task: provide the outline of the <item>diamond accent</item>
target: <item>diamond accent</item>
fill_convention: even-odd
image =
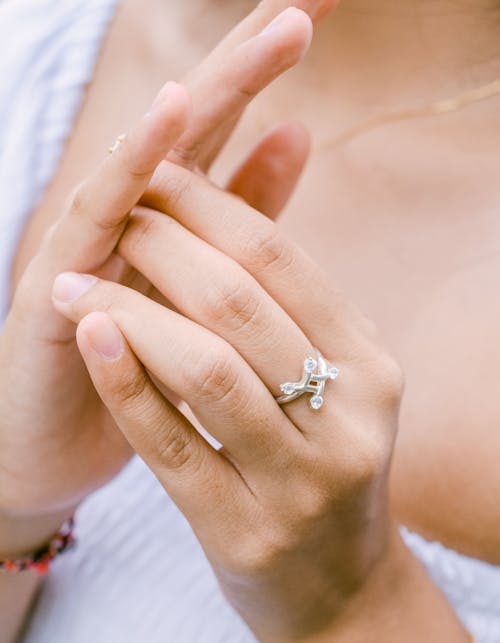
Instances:
[[[323,405],[323,401],[324,401],[322,397],[317,395],[315,395],[310,398],[310,405],[314,410],[318,410]]]
[[[295,391],[295,386],[291,383],[285,383],[280,386],[281,391],[286,395],[290,395],[294,393]]]
[[[304,368],[307,373],[313,373],[316,369],[318,365],[316,360],[310,357],[304,361]]]
[[[328,369],[328,374],[329,372],[330,379],[334,380],[339,376],[340,372],[340,370],[336,367],[332,367]]]

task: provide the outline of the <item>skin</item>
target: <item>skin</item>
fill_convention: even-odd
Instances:
[[[11,375],[16,368],[28,394],[29,404],[17,399],[7,381],[2,388],[4,416],[1,431],[2,448],[0,522],[0,557],[14,558],[41,546],[85,495],[111,477],[127,462],[133,452],[97,395],[89,379],[75,344],[73,327],[56,313],[50,303],[51,282],[62,267],[100,268],[100,273],[118,277],[123,271],[123,263],[110,255],[123,229],[128,212],[146,187],[156,165],[168,152],[176,161],[197,162],[198,158],[190,152],[213,154],[231,129],[226,126],[228,114],[245,107],[251,96],[301,57],[311,37],[311,23],[307,15],[294,10],[275,33],[256,39],[257,35],[283,7],[272,4],[248,18],[213,55],[213,59],[193,73],[187,83],[193,98],[193,113],[186,92],[174,84],[166,85],[170,94],[167,101],[161,99],[130,131],[124,144],[130,160],[124,165],[121,156],[107,158],[70,196],[63,207],[64,214],[45,236],[43,244],[23,274],[2,334],[0,351]],[[307,155],[307,138],[301,128],[287,126],[271,132],[248,157],[249,179],[257,166],[277,186],[270,208],[285,200],[300,171]],[[21,610],[14,612],[9,608],[12,585],[7,574],[0,577],[0,603],[4,617],[3,640],[12,641],[20,625]],[[26,606],[37,585],[36,579],[26,573],[17,586],[16,604]],[[223,88],[224,97],[215,110],[195,112],[205,93],[218,93]],[[235,174],[238,185],[235,193],[245,196],[246,171],[244,163]],[[235,72],[241,68],[242,61],[251,61],[245,72],[234,81]],[[34,369],[42,368],[43,377],[29,378]],[[15,430],[19,423],[31,429],[21,434]],[[221,73],[220,56],[227,62]],[[282,184],[278,179],[282,170],[286,177]],[[39,413],[41,407],[51,410],[45,415]],[[204,146],[207,130],[212,137]],[[87,454],[83,464],[82,451]]]
[[[117,454],[117,445],[110,444],[114,439],[120,444],[119,433],[106,425],[106,415],[98,397],[90,384],[74,344],[74,327],[56,314],[41,287],[50,289],[60,265],[73,263],[75,267],[86,264],[104,276],[132,279],[118,257],[112,253],[125,225],[127,213],[144,192],[159,161],[167,155],[174,162],[207,164],[207,157],[214,153],[226,135],[227,111],[232,114],[236,106],[241,109],[249,101],[250,81],[254,92],[299,59],[311,37],[311,22],[304,13],[293,10],[285,17],[282,29],[266,36],[240,36],[241,45],[228,42],[225,49],[234,53],[219,77],[200,67],[198,82],[195,77],[190,83],[194,97],[192,112],[188,95],[177,84],[167,83],[158,96],[154,105],[129,134],[123,144],[128,154],[104,160],[96,171],[74,190],[67,202],[64,214],[44,237],[43,246],[25,271],[17,288],[12,308],[2,336],[3,351],[9,352],[13,336],[26,331],[27,354],[44,362],[59,361],[52,375],[60,380],[70,373],[75,377],[75,391],[69,391],[57,381],[47,382],[47,388],[36,389],[31,396],[33,403],[40,395],[56,395],[63,387],[70,401],[70,409],[54,400],[61,428],[57,429],[53,409],[50,417],[23,423],[33,427],[33,435],[23,435],[34,454],[32,462],[19,462],[20,471],[9,469],[8,462],[17,460],[7,457],[3,472],[2,503],[3,512],[22,515],[36,512],[42,502],[47,510],[62,511],[75,505],[86,492],[86,479],[93,485],[100,484],[98,471],[103,468],[103,477],[113,475],[113,468],[120,468],[130,455],[130,449],[121,441],[125,451],[110,471],[109,452]],[[34,448],[35,444],[51,443],[58,431],[67,435],[69,419],[78,404],[92,417],[73,429],[75,433],[67,447],[67,455],[73,454],[75,467],[81,448],[72,448],[81,438],[92,443],[95,457],[92,467],[71,468],[74,487],[52,489],[41,486],[39,475],[33,475],[33,488],[14,483],[24,469],[43,466]],[[298,145],[303,134],[295,128],[286,128],[271,133],[249,158],[252,165],[260,158],[264,167],[267,158],[283,155],[283,148],[293,151],[293,162],[288,166],[295,177],[303,163],[307,145]],[[196,114],[196,106],[203,101],[205,92],[211,93],[226,82],[231,88],[213,111]],[[246,60],[251,61],[242,82],[249,79],[243,90],[233,82],[235,72]],[[4,450],[10,447],[17,449],[20,445],[11,442],[8,422],[4,422],[2,434]],[[207,138],[206,131],[213,133],[218,123],[222,125],[220,138]],[[12,425],[17,424],[20,410],[12,403]],[[102,438],[103,429],[105,440],[101,462],[96,446]],[[244,191],[244,167],[239,169],[236,177]],[[94,218],[89,215],[98,194],[99,209]],[[34,332],[31,315],[39,314],[38,330]],[[11,355],[11,362],[23,369],[23,362]],[[261,25],[255,21],[253,29],[258,35]],[[208,64],[217,65],[218,52],[214,52],[215,61]],[[287,198],[280,187],[278,198]],[[266,70],[256,77],[255,68]],[[58,453],[61,445],[55,440],[55,448]],[[65,475],[64,465],[58,474]],[[46,344],[48,351],[40,349]]]
[[[462,427],[460,421],[464,414],[460,408],[456,411],[457,416],[443,422],[443,417],[435,412],[441,408],[442,404],[438,404],[435,409],[427,402],[422,404],[423,395],[421,391],[416,397],[414,407],[406,405],[403,409],[403,420],[400,435],[407,436],[400,439],[395,458],[393,493],[394,504],[398,510],[398,516],[407,517],[406,521],[417,526],[422,532],[436,535],[442,540],[470,552],[478,552],[486,558],[494,559],[498,544],[494,541],[488,541],[488,534],[499,532],[489,528],[495,516],[487,502],[477,502],[478,497],[484,500],[480,487],[474,496],[474,483],[470,492],[471,502],[464,507],[463,496],[453,492],[462,488],[464,475],[470,476],[472,483],[480,479],[474,472],[481,469],[482,479],[488,479],[493,485],[497,484],[493,469],[489,469],[487,465],[488,460],[481,456],[480,446],[486,444],[485,449],[494,450],[489,424],[485,417],[484,430],[488,434],[489,442],[477,441],[477,432],[472,439],[467,426]],[[313,255],[318,258],[321,265],[340,282],[346,291],[356,293],[356,298],[363,303],[382,329],[383,335],[387,337],[395,352],[406,357],[404,365],[409,377],[410,403],[412,393],[411,382],[415,380],[422,387],[424,377],[419,375],[420,370],[426,372],[428,363],[422,358],[430,354],[442,354],[443,338],[448,338],[446,333],[429,336],[428,328],[435,328],[435,319],[439,319],[446,311],[451,314],[453,308],[448,301],[440,301],[440,306],[434,311],[432,305],[434,301],[426,301],[421,293],[428,293],[429,289],[426,279],[435,278],[436,270],[441,267],[442,247],[437,242],[444,237],[431,233],[426,235],[426,241],[435,239],[436,247],[427,243],[425,247],[428,273],[419,275],[412,302],[412,320],[406,319],[399,311],[380,306],[380,298],[373,298],[372,279],[368,285],[359,257],[371,256],[369,252],[373,245],[373,236],[366,240],[367,246],[363,247],[363,239],[358,241],[358,252],[346,254],[343,249],[353,242],[348,220],[343,222],[340,216],[327,217],[326,212],[322,219],[324,225],[332,224],[331,235],[322,234],[322,239],[329,239],[329,244],[320,245],[317,235],[312,235],[308,226],[304,226],[303,211],[311,212],[311,201],[310,194],[307,200],[304,192],[304,204],[300,205],[301,201],[300,194],[283,225],[287,232],[293,237],[300,237],[301,245],[310,246]],[[370,201],[372,209],[363,204],[363,219],[357,222],[361,229],[368,225],[377,234],[376,238],[380,247],[391,247],[395,240],[410,238],[414,244],[413,251],[416,255],[422,250],[414,242],[418,235],[420,229],[412,217],[400,218],[400,211],[407,211],[409,201],[403,198],[399,200],[393,196],[394,191],[388,189],[381,199]],[[398,272],[394,273],[394,266],[388,262],[369,263],[370,276],[380,283],[387,283],[389,277],[392,291],[395,301],[408,291],[408,277],[414,272],[417,261],[409,263],[412,272],[405,272],[398,263]],[[321,167],[330,167],[333,163],[341,178],[340,185],[336,184],[335,200],[341,204],[351,203],[359,183],[348,180],[342,171],[342,166],[335,154],[331,154],[312,168],[317,176],[322,177]],[[481,207],[478,215],[482,223],[481,230],[489,230],[481,239],[471,234],[477,226],[477,219],[470,222],[470,230],[464,223],[464,238],[472,238],[473,242],[466,248],[471,257],[485,248],[486,237],[491,238],[491,227],[487,227],[489,220],[487,214],[481,215]],[[459,453],[467,453],[467,458],[457,457],[447,469],[446,485],[439,485],[443,462],[449,463],[449,426],[453,429],[454,440],[461,439]],[[380,158],[380,147],[375,139],[360,148],[355,148],[365,163],[370,159]],[[394,213],[391,221],[397,224],[392,226],[390,235],[383,235],[388,226],[374,228],[370,221],[379,221],[382,214],[373,206],[380,201],[383,205],[384,215]],[[279,91],[263,105],[264,116],[272,120],[272,113],[284,104],[279,100],[285,93],[284,89],[282,95]],[[446,151],[446,143],[453,139],[456,130],[463,125],[462,115],[458,115],[456,126],[448,131],[444,128],[444,136],[439,129],[438,141]],[[416,334],[411,324],[417,309],[428,321],[424,328],[425,333]],[[414,152],[418,138],[403,130],[403,142],[412,150],[411,159],[419,157]],[[440,362],[446,374],[451,396],[457,382],[448,376],[452,368],[447,369],[447,362],[444,355]],[[334,104],[334,111],[339,123],[346,121],[348,114],[341,104]],[[450,355],[456,355],[457,348],[463,350],[464,341],[457,337],[455,345],[451,337]],[[378,96],[373,96],[373,89],[365,82],[361,84],[368,94],[371,92],[374,106],[380,104],[380,88]],[[401,159],[385,155],[389,176],[391,167],[397,167]],[[353,22],[348,13],[341,16],[340,24],[344,29],[349,26],[353,29]],[[422,433],[421,426],[429,427],[429,417],[436,418],[431,433],[432,441],[429,443],[429,432]],[[363,178],[363,166],[355,155],[354,167],[357,171],[356,176]],[[319,193],[319,187],[306,176],[307,185],[312,193]],[[30,234],[20,250],[21,266],[23,249],[29,256]],[[321,127],[326,127],[332,118],[330,113],[329,120],[323,119],[315,132],[320,139]],[[444,283],[449,283],[453,274],[437,272]],[[434,190],[429,208],[440,199],[441,195],[438,190]],[[422,92],[422,98],[436,89],[430,82]],[[456,497],[460,497],[460,510],[458,514],[452,500]],[[37,220],[42,230],[46,226],[47,220],[40,216]],[[383,8],[387,11],[385,18],[390,17],[391,3],[386,3]],[[474,324],[468,324],[463,330],[474,334]],[[389,78],[384,78],[385,84],[381,82],[379,87],[390,88]],[[319,202],[315,210],[321,215],[325,207]],[[436,381],[429,378],[428,386],[431,390],[436,387]],[[350,84],[346,82],[339,87],[347,94]],[[490,355],[492,342],[487,342],[487,336],[484,340]],[[332,252],[331,239],[336,240],[336,252]],[[415,452],[426,454],[426,458],[415,458]],[[456,294],[457,302],[464,291],[459,289]],[[437,233],[442,221],[433,224]],[[475,285],[481,278],[474,275],[474,279],[471,283]],[[425,231],[429,231],[429,220],[425,221]],[[487,264],[487,274],[491,274],[491,263]],[[255,134],[250,126],[246,136]],[[385,22],[390,26],[396,22],[389,19]],[[383,30],[379,29],[375,34],[382,37]],[[416,356],[412,346],[420,347]],[[333,197],[325,199],[327,203],[335,201]],[[336,57],[345,65],[346,58]],[[317,103],[309,95],[308,100],[313,104]],[[32,232],[31,243],[36,238],[36,234]],[[418,440],[419,436],[426,439],[421,444]],[[396,71],[391,67],[390,72],[396,76]],[[286,85],[286,90],[289,96],[290,85]],[[384,97],[394,98],[387,92]],[[433,499],[428,503],[426,494]],[[484,132],[481,140],[487,140]],[[490,411],[494,418],[495,408]],[[359,115],[363,113],[363,109],[358,109]],[[422,172],[417,177],[422,181]],[[407,253],[412,250],[411,244],[408,248]],[[450,214],[456,215],[456,208]],[[481,316],[484,312],[484,304],[481,310]],[[480,431],[483,423],[478,423]],[[443,174],[441,165],[439,175]],[[477,341],[473,345],[476,350]],[[367,73],[368,78],[374,77]],[[350,33],[348,28],[344,33]],[[436,139],[433,142],[435,150]],[[366,7],[360,7],[366,11]],[[478,128],[477,132],[483,132]],[[487,193],[491,196],[491,190]],[[444,487],[445,491],[439,491]],[[324,183],[322,189],[324,194]]]
[[[259,212],[184,169],[166,163],[159,166],[141,202],[156,208],[136,207],[116,249],[121,257],[151,282],[177,309],[171,311],[129,288],[88,275],[64,272],[55,279],[52,295],[55,308],[78,325],[77,340],[95,386],[130,443],[145,460],[189,520],[212,565],[226,596],[263,643],[281,641],[358,640],[372,618],[352,618],[353,604],[380,604],[384,613],[395,608],[394,586],[380,593],[380,586],[395,581],[413,594],[416,569],[389,514],[386,482],[397,424],[403,379],[399,368],[382,347],[374,327],[330,285],[321,269]],[[325,394],[325,408],[314,418],[302,399],[279,408],[273,397],[291,364],[327,344],[329,335],[337,341],[337,363],[346,381]],[[418,591],[419,609],[394,627],[381,623],[375,631],[386,640],[418,640],[446,635],[447,640],[464,640],[464,634],[438,595],[433,596],[441,610],[436,625],[415,625],[424,604]],[[207,431],[225,446],[222,452],[211,448],[182,414],[160,394],[144,367],[159,381],[184,399]],[[143,334],[143,319],[148,319],[148,337]],[[433,588],[429,582],[425,593],[427,602]]]
[[[500,446],[495,426],[498,415],[496,373],[500,360],[495,325],[499,316],[494,277],[500,270],[495,250],[498,224],[496,215],[498,151],[490,134],[498,120],[497,98],[439,118],[398,124],[375,131],[338,150],[328,144],[335,135],[377,113],[423,104],[462,93],[464,89],[491,81],[497,74],[497,2],[455,3],[377,2],[378,12],[361,0],[350,0],[319,26],[311,51],[300,66],[259,97],[212,174],[222,184],[258,137],[282,118],[303,120],[311,131],[314,152],[299,190],[280,222],[284,232],[306,249],[377,325],[387,345],[405,369],[406,388],[391,480],[391,497],[400,520],[421,533],[465,553],[499,563],[498,516],[495,491],[500,485],[494,454]],[[210,30],[192,33],[195,14],[206,6],[154,1],[146,12],[135,2],[126,3],[112,31],[83,110],[55,180],[31,220],[18,253],[16,275],[20,274],[70,190],[94,168],[102,153],[102,144],[127,128],[165,77],[179,77],[200,58],[200,49],[209,48],[248,5],[209,7]],[[131,68],[138,85],[133,97],[128,90]],[[464,318],[462,301],[472,301]],[[450,459],[450,443],[457,445]],[[419,71],[409,77],[407,69]],[[469,46],[463,46],[465,32]]]

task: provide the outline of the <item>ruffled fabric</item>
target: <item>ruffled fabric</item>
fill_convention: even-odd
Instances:
[[[500,567],[489,564],[483,561],[465,556],[447,548],[438,542],[430,542],[402,527],[402,534],[406,543],[416,556],[422,561],[433,580],[442,590],[469,631],[474,634],[478,643],[500,643]]]
[[[187,522],[142,461],[135,457],[117,478],[86,501],[77,513],[77,547],[54,562],[23,638],[23,643],[228,643],[255,643],[253,635],[225,600],[201,548]],[[8,308],[8,285],[12,257],[27,219],[54,173],[86,88],[90,81],[104,35],[116,9],[116,0],[0,0],[0,79],[0,190],[4,200],[0,218],[0,320]],[[430,543],[402,527],[403,537],[447,596],[464,623],[476,634],[478,643],[500,643],[500,568],[463,556],[436,543]]]

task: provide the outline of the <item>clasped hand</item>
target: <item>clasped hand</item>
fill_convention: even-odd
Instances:
[[[188,170],[163,161],[139,205],[135,209],[117,247],[118,254],[153,285],[174,307],[168,308],[129,287],[87,275],[64,273],[55,280],[53,295],[55,308],[78,325],[77,342],[96,388],[126,438],[147,463],[191,523],[230,600],[260,634],[289,635],[323,626],[323,620],[335,613],[337,599],[362,584],[386,545],[389,525],[385,483],[397,422],[401,385],[400,369],[379,345],[372,326],[332,288],[319,266],[262,214]],[[280,383],[300,373],[305,357],[314,354],[314,345],[341,368],[341,376],[326,388],[324,407],[314,413],[303,397],[280,407],[275,400]],[[161,394],[154,382],[158,381],[187,403],[204,428],[224,446],[222,453],[210,447],[180,411]]]
[[[12,363],[32,395],[28,404],[37,409],[44,396],[78,387],[78,396],[62,402],[64,411],[51,424],[48,408],[29,431],[11,440],[21,404],[14,402],[0,437],[7,463],[29,441],[16,465],[37,473],[33,480],[44,480],[42,450],[52,462],[63,444],[95,449],[94,474],[88,479],[88,467],[72,470],[69,489],[56,486],[72,460],[62,458],[53,484],[12,486],[14,493],[0,497],[2,513],[30,515],[39,509],[64,512],[122,467],[133,450],[141,455],[193,526],[227,597],[262,641],[306,640],[329,627],[351,598],[363,590],[392,545],[395,531],[387,505],[387,476],[396,431],[402,384],[401,370],[381,346],[374,328],[331,284],[319,266],[251,204],[275,214],[294,185],[305,154],[297,150],[289,173],[266,190],[255,167],[264,167],[274,145],[301,141],[300,134],[272,135],[261,144],[229,185],[238,197],[217,187],[193,168],[207,169],[227,134],[228,99],[209,116],[197,112],[189,118],[189,99],[181,87],[168,83],[148,115],[128,134],[123,145],[71,196],[66,214],[55,224],[19,284],[3,337],[2,360]],[[235,47],[242,64],[257,47],[263,60],[286,50],[290,57],[256,79],[254,87],[232,97],[238,114],[253,94],[302,55],[311,32],[305,14],[292,10],[276,29]],[[281,407],[275,400],[281,382],[299,378],[305,356],[314,355],[314,346],[341,369],[341,377],[326,387],[324,406],[316,413],[302,397]],[[10,338],[25,338],[26,355],[42,370],[56,364],[44,390],[26,379],[25,361],[13,356]],[[178,408],[177,399],[186,401],[198,421],[224,448],[213,449]],[[223,133],[209,138],[207,125],[216,115]],[[87,386],[81,355],[94,385]],[[226,42],[226,52],[235,46],[234,35]],[[74,322],[79,352],[73,350]],[[247,34],[252,18],[238,35]],[[73,423],[77,415],[86,430]],[[34,333],[33,314],[40,321]]]

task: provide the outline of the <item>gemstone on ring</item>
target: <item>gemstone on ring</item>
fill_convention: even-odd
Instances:
[[[304,364],[304,368],[307,373],[313,373],[316,369],[318,365],[316,360],[310,357],[309,357],[305,360]]]
[[[310,398],[310,405],[314,410],[318,410],[323,404],[324,399],[320,396],[316,395]]]
[[[317,359],[313,357],[308,357],[304,360],[302,379],[298,382],[286,382],[281,384],[279,388],[283,394],[275,398],[280,405],[298,398],[306,392],[313,393],[309,401],[310,407],[314,410],[318,410],[324,405],[324,393],[327,380],[336,380],[340,373],[340,369],[327,362],[316,347]]]
[[[328,374],[329,372],[330,379],[334,380],[339,376],[340,372],[340,370],[336,367],[333,366],[328,369]]]
[[[290,383],[285,383],[280,386],[280,390],[287,395],[290,395],[294,393],[295,389],[294,384]]]

